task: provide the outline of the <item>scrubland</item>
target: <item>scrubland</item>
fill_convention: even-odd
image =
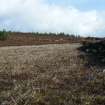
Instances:
[[[84,55],[85,54],[77,49],[81,46],[78,42],[73,44],[53,44],[33,46],[26,46],[4,47],[0,47],[0,105],[105,105],[105,74],[102,72],[98,72],[96,68],[91,66],[90,67],[86,67],[86,63],[88,62]]]

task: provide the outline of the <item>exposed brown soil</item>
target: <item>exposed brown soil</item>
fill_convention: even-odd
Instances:
[[[80,42],[76,39],[74,39],[69,36],[61,36],[57,35],[59,36],[54,35],[56,36],[46,35],[35,35],[31,33],[10,33],[10,34],[7,39],[8,40],[2,41],[0,41],[0,46],[18,46],[31,45],[35,45],[50,44],[61,44],[68,43],[72,43],[77,42],[75,43]]]

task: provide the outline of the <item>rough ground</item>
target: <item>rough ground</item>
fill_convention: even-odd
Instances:
[[[13,74],[28,72],[37,72],[40,68],[40,72],[42,69],[42,72],[54,72],[63,70],[68,70],[73,67],[76,68],[76,64],[78,64],[77,57],[77,51],[75,49],[80,45],[78,44],[71,44],[73,45],[67,44],[63,44],[59,45],[55,44],[53,45],[47,45],[33,46],[29,46],[11,47],[1,47],[0,50],[0,72],[5,72],[3,71],[11,72]]]
[[[81,45],[79,44],[64,44],[56,45],[58,44],[55,44],[51,45],[30,46],[10,47],[1,47],[0,50],[0,105],[105,105],[103,104],[95,104],[94,101],[93,97],[94,91],[94,86],[98,88],[95,91],[96,94],[98,89],[99,95],[101,92],[104,96],[104,93],[100,86],[103,86],[103,83],[99,82],[100,84],[99,86],[92,81],[89,80],[89,76],[91,73],[86,70],[83,65],[84,65],[84,61],[80,58],[80,52],[76,49]],[[104,102],[105,97],[102,97],[101,101]],[[95,84],[91,85],[90,82]]]
[[[80,69],[78,68],[80,64],[77,58],[78,58],[78,54],[76,50],[76,48],[80,46],[79,44],[63,44],[59,45],[55,44],[53,45],[49,45],[31,46],[11,47],[1,47],[0,50],[0,79],[1,77],[0,83],[1,95],[2,93],[3,95],[5,91],[6,92],[10,95],[9,96],[7,99],[7,95],[6,93],[3,97],[2,95],[1,96],[0,100],[2,103],[6,96],[6,101],[9,97],[12,103],[14,103],[10,96],[11,96],[12,92],[13,92],[20,87],[16,86],[16,84],[20,84],[18,82],[22,82],[28,81],[27,83],[29,82],[29,89],[27,91],[31,90],[30,89],[30,83],[32,83],[31,86],[32,88],[32,85],[35,90],[38,89],[38,90],[43,89],[51,88],[53,89],[60,88],[60,85],[63,89],[64,88],[68,86],[65,86],[64,78],[68,78],[69,74],[70,71]],[[21,85],[23,84],[21,83],[20,83]],[[2,102],[1,100],[3,98]],[[3,87],[6,86],[5,88]],[[26,88],[25,86],[24,88]],[[17,96],[18,98],[18,95]]]

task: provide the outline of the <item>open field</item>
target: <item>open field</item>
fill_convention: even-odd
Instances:
[[[61,69],[59,68],[62,64],[62,69],[68,66],[68,69],[70,65],[74,64],[76,63],[72,61],[74,58],[77,59],[77,52],[73,50],[79,46],[79,44],[72,44],[74,45],[67,44],[63,44],[59,45],[53,44],[55,45],[48,45],[32,46],[23,46],[17,47],[19,46],[11,47],[1,47],[0,50],[0,72],[1,70],[6,71],[4,70],[11,71],[14,75],[15,72],[18,73],[30,72],[33,71],[34,68],[36,72],[39,68],[42,68],[42,72],[43,71],[47,69],[50,69],[50,71],[53,71],[56,66],[56,69]],[[64,61],[68,60],[68,64]],[[70,59],[71,58],[73,59]],[[65,62],[62,62],[63,61]],[[10,70],[9,69],[10,67]]]
[[[89,71],[85,66],[84,68],[85,60],[81,58],[81,53],[76,49],[81,46],[79,43],[73,44],[54,44],[35,46],[29,46],[1,47],[0,50],[0,105],[103,105],[105,104],[105,100],[104,79],[105,75],[104,74],[96,73],[91,70]]]
[[[0,71],[1,77],[0,84],[1,94],[4,94],[5,91],[5,96],[1,96],[2,101],[0,102],[3,102],[3,100],[7,100],[7,99],[11,100],[12,104],[14,103],[12,99],[10,98],[17,98],[13,100],[15,100],[22,101],[21,97],[25,98],[28,94],[29,96],[31,91],[34,96],[36,91],[37,91],[51,89],[58,90],[64,88],[64,90],[69,87],[65,85],[64,79],[68,79],[69,77],[69,72],[74,71],[72,70],[76,71],[78,68],[79,70],[78,65],[80,65],[79,61],[77,59],[78,56],[77,51],[75,51],[76,48],[81,45],[75,44],[71,45],[67,44],[55,45],[47,45],[35,46],[31,46],[11,47],[1,47],[0,50]],[[20,86],[18,85],[22,85],[22,88],[25,89],[23,94],[21,93],[22,91]],[[5,88],[3,87],[6,86]],[[26,88],[25,86],[26,84]],[[5,89],[6,87],[6,91]],[[9,91],[8,89],[9,87]]]

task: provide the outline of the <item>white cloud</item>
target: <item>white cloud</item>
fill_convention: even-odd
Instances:
[[[95,34],[99,32],[104,30],[105,26],[105,21],[103,13],[97,12],[96,10],[86,11],[84,12],[72,6],[68,7],[57,5],[51,5],[46,3],[45,0],[0,0],[0,22],[1,22],[0,26],[3,28],[11,29],[15,30],[24,31],[31,31],[50,32],[59,32],[72,33],[83,34],[81,35],[88,34]]]

